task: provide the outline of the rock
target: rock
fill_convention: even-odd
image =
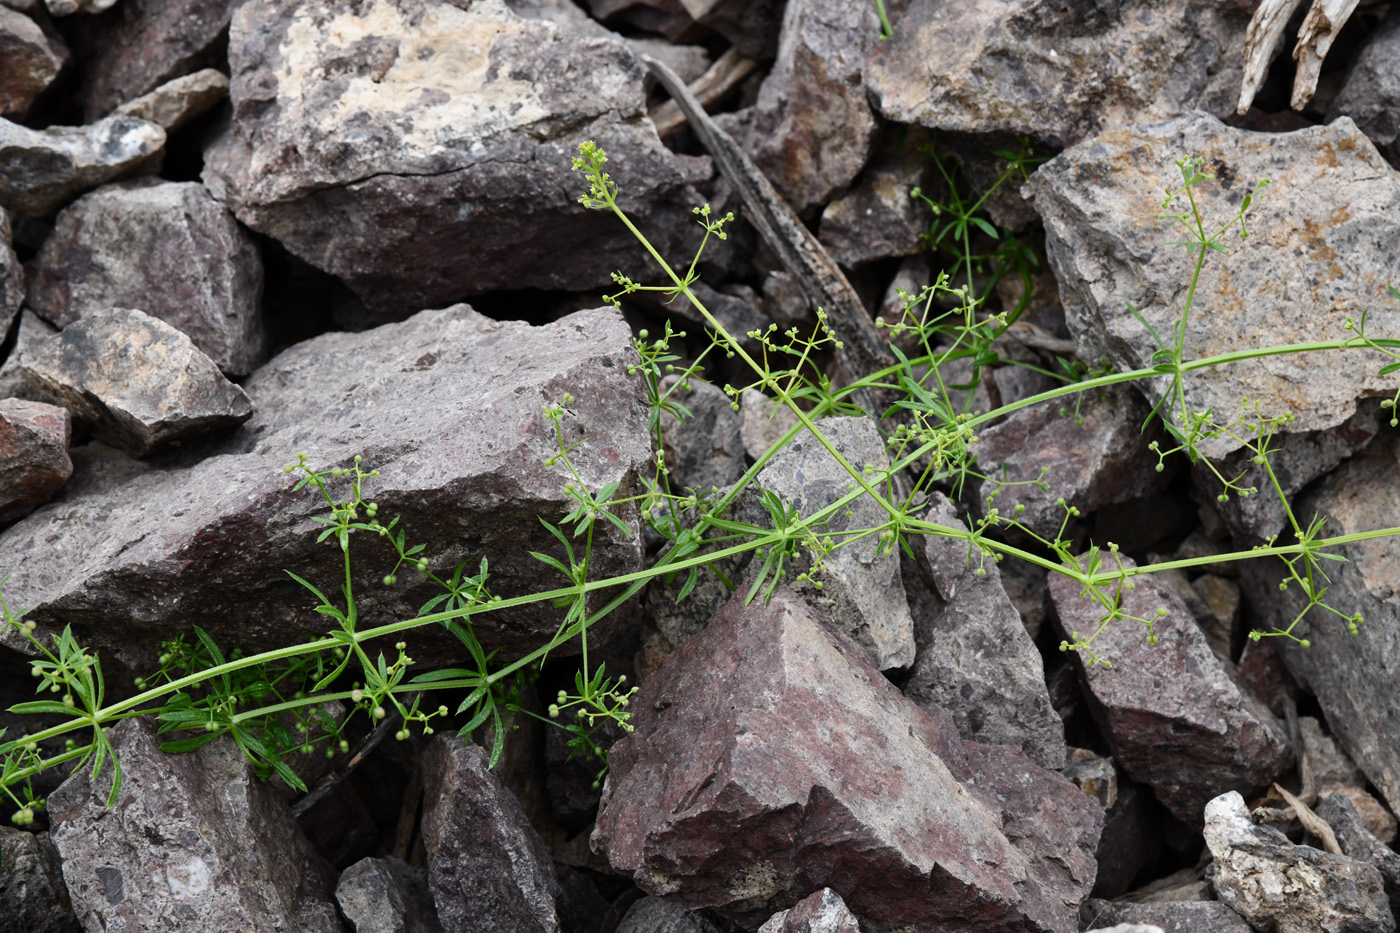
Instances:
[[[1001,423],[979,432],[975,451],[979,468],[998,481],[1027,484],[998,488],[992,479],[981,486],[987,509],[996,508],[1001,516],[1012,516],[1020,505],[1026,508],[1015,518],[1036,534],[1053,539],[1061,529],[1066,514],[1059,497],[1085,514],[1106,505],[1145,496],[1166,486],[1167,473],[1155,473],[1157,458],[1147,446],[1156,434],[1145,436],[1140,429],[1148,414],[1148,408],[1131,388],[1112,387],[1102,394],[1084,393],[1077,401],[1065,400],[1062,406],[1042,404],[1015,411]],[[1039,480],[1049,485],[1045,492],[1034,484]]]
[[[428,879],[443,933],[458,933],[486,929],[509,933],[560,930],[556,904],[560,891],[546,847],[527,820],[519,804],[487,768],[487,752],[452,735],[433,738],[423,755],[424,791],[423,836],[428,858]]]
[[[1327,122],[1332,123],[1341,116],[1349,116],[1392,164],[1400,167],[1400,120],[1396,117],[1400,109],[1400,18],[1387,17],[1373,30],[1353,62],[1341,89],[1328,109]]]
[[[66,483],[74,470],[68,452],[71,430],[70,415],[65,409],[42,403],[6,398],[0,400],[0,523],[10,522],[23,517],[48,500]]]
[[[1097,930],[1087,932],[1089,933],[1165,933],[1162,927],[1146,924],[1119,924],[1109,928],[1100,928]]]
[[[64,874],[77,916],[88,930],[155,929],[343,931],[330,897],[335,875],[310,847],[289,812],[270,787],[254,780],[249,763],[235,743],[224,738],[185,755],[161,752],[153,718],[124,720],[107,731],[124,773],[118,806],[107,807],[112,773],[109,766],[95,783],[88,768],[80,769],[48,798],[53,840],[63,858]]]
[[[80,933],[81,927],[72,909],[62,875],[59,855],[48,833],[33,834],[6,826],[0,826],[0,913],[5,929],[26,933]]]
[[[265,358],[266,340],[261,312],[263,269],[256,245],[228,211],[198,183],[141,179],[109,185],[87,194],[59,213],[52,233],[29,268],[27,299],[29,307],[58,327],[67,327],[93,311],[114,307],[137,307],[184,333],[230,377],[246,376]]]
[[[793,908],[776,914],[760,927],[758,933],[861,933],[858,921],[846,906],[839,894],[829,888],[823,888],[801,901]]]
[[[114,116],[86,126],[30,129],[0,118],[0,207],[22,214],[45,218],[81,193],[129,172],[143,170],[162,154],[166,135],[160,126],[134,117]]]
[[[381,833],[361,793],[351,784],[342,784],[335,793],[324,798],[298,816],[298,822],[314,847],[333,867],[343,870],[378,850],[381,843]],[[295,756],[303,759],[315,756]],[[288,793],[287,798],[296,796]]]
[[[1214,885],[1218,898],[1258,929],[1287,933],[1392,933],[1396,924],[1382,889],[1382,878],[1377,869],[1362,861],[1291,843],[1282,833],[1271,827],[1254,825],[1242,797],[1232,790],[1211,801],[1205,809],[1205,838],[1216,863]]]
[[[680,0],[690,17],[700,24],[718,32],[746,57],[758,60],[773,59],[779,41],[784,5],[780,0]]]
[[[27,349],[41,341],[58,333],[57,329],[40,318],[31,311],[24,309],[20,315],[15,342],[8,357],[0,365],[0,398],[25,398],[31,390],[20,372],[19,359]]]
[[[596,19],[615,26],[660,34],[675,44],[699,40],[704,34],[687,12],[681,0],[587,0],[588,9]]]
[[[241,0],[122,0],[110,14],[76,23],[75,48],[87,64],[76,92],[87,120],[94,120],[172,80],[207,68],[221,66],[229,19]]]
[[[1191,581],[1190,586],[1208,613],[1208,618],[1200,619],[1213,649],[1222,660],[1229,660],[1236,656],[1239,640],[1239,625],[1241,614],[1241,595],[1238,583],[1234,580],[1214,574],[1204,574]]]
[[[1217,901],[1179,901],[1145,904],[1094,899],[1086,902],[1080,909],[1081,920],[1090,927],[1110,925],[1109,929],[1117,929],[1126,924],[1130,930],[1140,925],[1159,928],[1165,933],[1254,933],[1254,928],[1228,906]]]
[[[1153,627],[1159,643],[1149,645],[1143,625],[1124,619],[1105,626],[1092,643],[1092,650],[1111,664],[1086,665],[1082,652],[1075,652],[1073,661],[1093,714],[1120,765],[1134,779],[1150,786],[1160,801],[1181,821],[1198,826],[1204,804],[1227,789],[1247,790],[1270,783],[1293,761],[1285,730],[1264,705],[1240,687],[1228,667],[1213,655],[1204,635],[1174,592],[1151,576],[1137,576],[1134,589],[1122,591],[1120,611],[1135,618],[1154,618],[1160,606],[1168,611]],[[1081,595],[1079,583],[1055,573],[1048,586],[1063,632],[1095,633],[1103,613],[1099,603]],[[1117,556],[1125,569],[1137,566],[1129,558]]]
[[[228,96],[229,80],[224,74],[211,67],[169,81],[144,94],[117,107],[114,113],[143,119],[161,126],[169,133],[183,126],[224,100]]]
[[[555,861],[554,868],[563,893],[560,919],[563,933],[597,933],[600,919],[609,913],[611,904],[600,892],[592,880],[582,872]]]
[[[1319,720],[1309,716],[1301,716],[1298,720],[1303,760],[1301,768],[1304,784],[1319,789],[1332,786],[1364,787],[1365,781],[1363,774],[1329,734],[1325,733]]]
[[[739,415],[741,436],[747,456],[756,462],[790,429],[798,423],[795,415],[783,403],[778,403],[754,389],[745,389],[740,396],[740,410]]]
[[[629,907],[615,933],[720,933],[719,928],[698,913],[689,911],[679,905],[654,897],[642,897]]]
[[[879,539],[872,535],[827,554],[819,578],[824,586],[818,591],[807,581],[800,590],[807,601],[830,618],[862,647],[880,670],[911,666],[916,654],[913,623],[901,578],[898,553],[877,554]],[[818,440],[805,430],[770,460],[757,477],[759,487],[779,496],[786,505],[809,517],[846,494],[855,481]],[[860,417],[824,418],[817,427],[850,464],[859,470],[870,464],[881,471],[889,468],[883,441],[871,420]],[[832,516],[819,536],[878,526],[889,518],[883,508],[864,495],[845,510]],[[809,569],[810,559],[805,556],[788,562],[788,575],[791,580]],[[765,511],[756,521],[770,521]]]
[[[206,154],[204,180],[247,226],[274,238],[300,259],[341,278],[381,320],[499,288],[585,289],[608,283],[618,267],[644,273],[643,252],[631,233],[608,213],[587,211],[576,202],[587,184],[569,168],[581,141],[593,139],[607,152],[624,207],[665,257],[690,257],[702,232],[690,210],[700,199],[688,186],[709,177],[709,162],[675,156],[661,144],[646,113],[642,68],[623,41],[587,35],[546,20],[520,18],[498,0],[460,6],[436,0],[381,0],[369,5],[343,0],[311,7],[261,1],[240,6],[229,31],[233,125]]]
[[[1395,811],[1400,806],[1400,705],[1383,662],[1400,630],[1400,615],[1395,600],[1400,542],[1393,538],[1380,538],[1344,546],[1335,551],[1348,562],[1327,564],[1328,585],[1325,602],[1343,615],[1343,619],[1315,609],[1294,633],[1310,642],[1306,649],[1279,637],[1273,644],[1299,685],[1316,696],[1335,739]],[[1393,453],[1382,447],[1342,465],[1294,503],[1295,514],[1325,520],[1325,536],[1345,535],[1400,525],[1400,482]],[[1289,627],[1307,602],[1295,585],[1280,593],[1281,565],[1252,560],[1242,565],[1242,588],[1256,615],[1256,628],[1264,632]],[[1363,621],[1350,636],[1345,618],[1360,612]]]
[[[840,632],[787,588],[778,588],[769,604],[744,607],[741,594],[647,679],[632,703],[634,731],[615,745],[592,846],[644,890],[687,908],[709,907],[751,928],[823,887],[832,887],[873,930],[900,927],[914,933],[953,929],[1074,931],[1074,908],[1092,884],[1101,808],[1071,784],[1010,749],[961,741],[947,714],[922,710],[905,700]]]
[[[1343,793],[1335,792],[1324,797],[1314,812],[1330,825],[1344,855],[1366,863],[1377,869],[1381,876],[1392,914],[1400,907],[1400,855],[1373,834],[1349,797]]]
[[[938,706],[950,712],[963,739],[1015,747],[1042,767],[1057,770],[1065,766],[1064,726],[1049,700],[1042,659],[1002,586],[996,562],[980,554],[969,555],[967,541],[930,535],[915,540],[922,580],[908,582],[918,656],[902,692],[919,706]],[[950,501],[937,492],[923,520],[967,531]]]
[[[868,52],[878,44],[879,24],[874,5],[833,0],[788,0],[784,12],[777,57],[756,98],[750,150],[754,161],[796,212],[803,213],[822,205],[856,178],[870,153],[876,125],[860,75]]]
[[[632,360],[631,333],[620,314],[608,309],[576,313],[544,327],[495,322],[460,305],[359,334],[330,334],[296,345],[260,369],[245,385],[258,413],[198,463],[177,471],[154,470],[71,494],[10,528],[0,539],[0,564],[11,574],[6,597],[30,608],[42,638],[70,622],[85,628],[95,646],[117,651],[142,668],[169,633],[197,622],[223,646],[270,647],[322,636],[328,624],[304,589],[287,583],[287,570],[336,593],[345,573],[336,547],[317,543],[313,516],[325,514],[325,504],[294,485],[283,469],[301,450],[316,469],[350,465],[356,453],[381,474],[368,487],[386,520],[399,515],[408,539],[422,542],[434,573],[449,574],[462,561],[471,575],[489,556],[490,592],[509,597],[559,585],[528,552],[564,554],[538,522],[540,516],[557,520],[576,505],[565,493],[566,467],[544,463],[558,451],[558,439],[541,409],[574,393],[563,428],[581,443],[570,458],[590,491],[617,481],[620,496],[636,495],[652,454],[640,384],[623,378]],[[439,589],[405,570],[396,587],[377,583],[394,567],[388,549],[367,542],[355,547],[360,627],[411,618]],[[556,633],[561,614],[532,605],[478,616],[474,628],[488,650],[525,653]],[[600,579],[640,569],[636,511],[626,506],[618,512],[633,531],[630,537],[600,524],[589,570]],[[410,652],[444,663],[464,655],[460,644],[435,627],[410,635]],[[602,642],[610,630],[606,620],[591,631]],[[65,541],[61,553],[45,540]]]
[[[1020,616],[1024,628],[1033,641],[1037,639],[1045,621],[1048,607],[1048,592],[1046,588],[1047,573],[1044,569],[1024,561],[1013,560],[1003,562],[997,566],[1003,588]]]
[[[1124,777],[1118,783],[1118,793],[1112,804],[1106,808],[1104,826],[1096,852],[1098,872],[1092,893],[1097,897],[1116,897],[1128,890],[1139,875],[1162,855],[1161,810],[1146,787]]]
[[[1246,638],[1238,666],[1238,672],[1241,680],[1252,694],[1260,698],[1276,716],[1282,719],[1286,717],[1286,708],[1291,703],[1296,709],[1296,704],[1303,699],[1304,694],[1284,663],[1275,640],[1271,639],[1256,642]]]
[[[744,449],[740,433],[739,415],[733,411],[729,397],[715,385],[692,378],[686,388],[672,390],[670,398],[691,413],[692,417],[682,422],[667,412],[661,416],[661,438],[670,475],[670,489],[677,493],[692,488],[707,494],[711,489],[731,487],[745,472]],[[661,384],[663,393],[673,388],[678,381],[677,377],[666,377]]]
[[[355,933],[442,933],[427,881],[426,869],[414,867],[393,856],[382,858],[365,858],[346,869],[341,875],[335,890],[336,900]]]
[[[1100,132],[1137,123],[1155,123],[1194,107],[1224,116],[1232,113],[1242,74],[1242,54],[1247,12],[1206,0],[1141,4],[1127,8],[1111,4],[1068,6],[1036,0],[982,0],[970,6],[915,0],[900,18],[892,38],[875,46],[864,73],[873,103],[884,118],[947,132],[1000,136],[1027,135],[1057,147],[1067,146]]]
[[[57,35],[48,33],[32,18],[0,4],[0,117],[23,120],[37,97],[51,85],[71,59],[68,50]]]
[[[820,240],[839,264],[849,267],[876,260],[912,255],[926,248],[923,236],[928,233],[932,215],[925,203],[912,197],[910,192],[921,184],[923,166],[918,157],[907,157],[884,160],[867,168],[864,175],[851,191],[827,204],[821,216]]]
[[[1120,372],[1147,366],[1156,344],[1127,307],[1130,301],[1159,334],[1170,333],[1192,277],[1193,259],[1185,248],[1166,245],[1182,233],[1161,219],[1163,186],[1181,182],[1173,158],[1197,153],[1215,179],[1193,190],[1209,224],[1226,221],[1245,192],[1264,176],[1273,179],[1248,215],[1249,241],[1231,240],[1228,254],[1211,256],[1200,277],[1195,311],[1188,323],[1187,357],[1198,358],[1259,346],[1349,337],[1342,324],[1382,299],[1393,272],[1394,243],[1400,232],[1400,179],[1349,119],[1281,135],[1231,129],[1205,113],[1194,112],[1162,124],[1108,132],[1043,164],[1028,185],[1046,225],[1047,251],[1082,360],[1104,357]],[[1336,427],[1352,416],[1361,397],[1391,393],[1393,386],[1360,357],[1317,353],[1278,356],[1196,371],[1187,378],[1187,403],[1196,411],[1212,408],[1222,418],[1237,416],[1243,398],[1270,416],[1295,415],[1274,439]],[[1217,460],[1242,446],[1226,436],[1201,444],[1202,453]],[[1371,315],[1367,329],[1375,338],[1400,334],[1387,316]],[[1155,404],[1167,383],[1138,382]],[[1294,491],[1312,478],[1289,466]]]
[[[90,14],[97,14],[105,11],[113,6],[118,0],[44,0],[49,12],[56,17],[64,17],[79,12]]]
[[[11,227],[7,212],[0,207],[0,335],[7,336],[15,318],[18,314],[24,297],[24,279],[22,267],[13,249]],[[5,336],[0,336],[0,345],[4,342]]]
[[[105,442],[139,458],[161,447],[240,424],[252,415],[254,407],[243,390],[226,379],[211,360],[179,330],[141,311],[122,307],[93,311],[58,334],[27,348],[18,365],[33,395],[70,410],[75,420]]]
[[[762,302],[754,292],[745,286],[732,287],[737,294],[717,292],[702,281],[692,285],[692,291],[730,335],[752,354],[761,354],[757,341],[747,335],[754,330],[766,331],[771,321],[761,308]],[[666,304],[657,306],[657,313],[686,328],[685,333],[692,333],[700,340],[709,340],[703,335],[714,328],[693,307],[688,300],[674,300]]]

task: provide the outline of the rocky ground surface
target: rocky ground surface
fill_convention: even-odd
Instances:
[[[883,321],[945,268],[994,312],[1021,309],[990,366],[953,374],[972,412],[1013,403],[1057,385],[1055,373],[1149,367],[1192,282],[1192,257],[1159,214],[1178,157],[1202,156],[1204,211],[1225,218],[1267,176],[1245,239],[1205,267],[1186,335],[1193,356],[1341,337],[1369,309],[1368,333],[1400,338],[1400,120],[1400,4],[1174,0],[1068,4],[1037,0],[0,0],[0,590],[46,645],[67,628],[100,654],[117,700],[197,625],[226,650],[261,651],[322,636],[330,623],[287,570],[334,594],[344,574],[336,548],[316,541],[318,502],[282,472],[300,453],[317,466],[373,465],[376,500],[444,567],[488,561],[495,592],[511,597],[553,586],[529,552],[565,553],[542,527],[575,506],[547,406],[563,404],[573,482],[639,495],[663,458],[675,487],[719,493],[757,464],[755,485],[811,512],[845,496],[851,480],[833,453],[881,472],[892,424],[845,412],[767,457],[796,418],[753,389],[739,360],[715,353],[679,396],[694,417],[650,419],[631,338],[675,322],[677,362],[706,351],[701,318],[642,293],[602,306],[616,269],[651,281],[639,243],[612,215],[584,210],[571,159],[585,139],[603,145],[626,212],[665,256],[682,268],[701,241],[697,203],[739,216],[702,257],[695,291],[735,334],[817,324],[802,272],[760,234],[753,205],[647,69],[654,57],[681,77],[849,281],[851,301]],[[1400,910],[1400,692],[1400,551],[1392,538],[1356,542],[1327,571],[1333,618],[1306,622],[1299,641],[1246,637],[1289,624],[1308,600],[1265,562],[1214,559],[1292,534],[1279,496],[1220,497],[1222,477],[1267,480],[1238,436],[1212,439],[1195,462],[1156,456],[1171,440],[1143,423],[1171,386],[1162,378],[1017,410],[978,432],[979,477],[935,493],[921,507],[933,522],[966,530],[996,511],[1019,516],[1015,545],[1062,533],[1078,553],[1113,541],[1126,567],[1185,561],[1120,594],[1119,610],[1159,622],[1109,626],[1093,645],[1111,667],[1058,647],[1103,616],[1071,580],[1027,564],[970,562],[964,542],[931,536],[901,555],[871,536],[830,556],[820,588],[784,585],[746,605],[759,561],[726,557],[678,602],[686,577],[654,579],[592,630],[593,658],[636,685],[629,731],[612,730],[605,780],[542,715],[582,662],[574,645],[521,684],[516,728],[457,737],[461,713],[394,735],[335,701],[318,712],[346,738],[291,761],[310,797],[259,770],[226,738],[174,756],[149,718],[125,719],[108,733],[124,779],[114,800],[111,769],[42,775],[44,810],[0,829],[0,933],[177,929],[362,933],[1079,933],[1393,933]],[[1279,493],[1335,536],[1400,525],[1400,448],[1387,406],[1400,384],[1359,355],[1270,356],[1192,375],[1187,398],[1198,409],[1292,412],[1272,441]],[[595,531],[593,579],[638,572],[663,545],[634,501]],[[367,541],[358,572],[403,583],[361,589],[361,625],[411,618],[436,593]],[[563,612],[526,604],[481,617],[476,633],[497,662],[520,657],[558,630]],[[950,203],[978,201],[1019,146],[1035,158],[981,204],[964,246],[982,259],[962,268],[941,237]],[[0,633],[0,708],[32,700],[32,646],[13,626]],[[416,673],[468,660],[444,628],[404,634]],[[861,498],[830,529],[878,526],[882,509]],[[36,731],[35,718],[0,710],[5,740]],[[735,513],[767,520],[755,493]]]

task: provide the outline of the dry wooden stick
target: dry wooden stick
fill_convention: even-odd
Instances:
[[[736,49],[730,48],[689,86],[689,90],[705,109],[713,107],[732,91],[757,68],[758,63],[741,55]],[[649,113],[659,137],[665,138],[686,124],[687,118],[675,101],[671,99]]]

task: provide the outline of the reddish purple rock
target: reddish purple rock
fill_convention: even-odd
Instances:
[[[12,521],[27,515],[52,497],[67,481],[74,470],[68,452],[68,446],[71,435],[71,417],[66,409],[44,403],[11,398],[0,400],[0,523]]]

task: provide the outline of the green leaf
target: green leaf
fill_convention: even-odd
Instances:
[[[32,701],[13,705],[9,708],[10,712],[18,714],[57,714],[72,716],[75,711],[60,702],[50,701]]]
[[[994,239],[1000,239],[1000,235],[996,228],[986,221],[981,218],[974,217],[969,220],[990,237]]]
[[[164,752],[172,754],[179,754],[193,751],[208,744],[218,738],[223,733],[217,732],[206,732],[194,737],[170,742],[162,743],[160,749]]]
[[[270,764],[289,786],[302,793],[306,793],[308,788],[302,779],[279,757],[274,756],[270,760]]]
[[[447,668],[428,672],[418,675],[410,681],[410,685],[425,684],[448,680],[469,680],[478,676],[477,672],[456,668]]]
[[[1379,376],[1387,375],[1400,370],[1400,362],[1390,364],[1382,368],[1378,373]]]

